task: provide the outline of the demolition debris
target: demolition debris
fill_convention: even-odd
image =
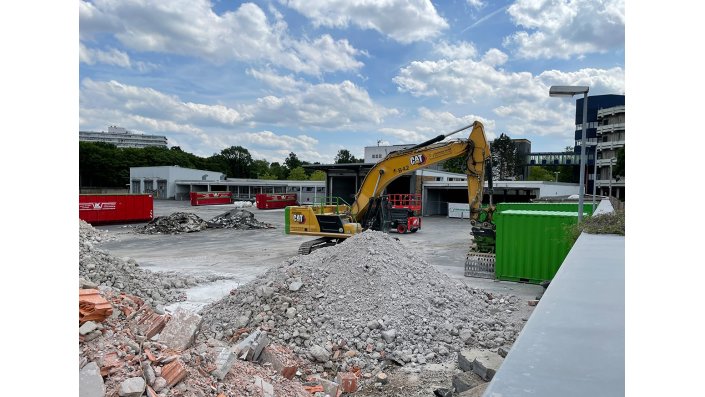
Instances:
[[[268,223],[258,221],[252,212],[239,208],[228,211],[213,218],[207,222],[193,213],[181,212],[176,212],[170,215],[157,217],[142,227],[135,229],[136,232],[144,234],[173,234],[199,232],[208,228],[229,228],[241,230],[258,229],[271,229],[275,227]]]
[[[337,246],[316,251],[306,256],[297,256],[269,270],[261,277],[231,292],[229,296],[207,306],[201,311],[204,321],[204,336],[227,341],[243,329],[267,331],[271,341],[285,344],[301,357],[317,363],[314,370],[350,371],[356,368],[376,373],[384,363],[393,362],[398,364],[444,362],[452,359],[453,352],[472,347],[490,349],[512,344],[523,325],[513,321],[510,314],[518,308],[518,297],[493,295],[457,282],[442,274],[422,259],[420,255],[383,232],[367,231],[349,238]]]

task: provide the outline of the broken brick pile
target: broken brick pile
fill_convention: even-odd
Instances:
[[[222,360],[222,356],[230,356],[231,345],[213,340],[193,344],[200,329],[201,319],[197,314],[179,310],[171,314],[157,314],[142,298],[101,287],[100,294],[113,308],[112,314],[103,321],[86,321],[79,329],[79,366],[81,391],[93,396],[142,396],[145,392],[148,397],[165,396],[263,396],[262,388],[270,389],[277,396],[311,396],[297,379],[290,380],[273,368],[272,361],[279,364],[295,359],[293,354],[284,347],[269,344],[261,350],[263,357],[260,363],[238,360]],[[299,367],[300,361],[296,361],[295,373],[304,369]]]
[[[81,221],[79,229],[79,288],[96,288],[100,286],[112,287],[124,292],[141,297],[153,307],[164,305],[185,300],[186,296],[183,289],[203,283],[229,278],[230,276],[211,274],[199,276],[182,276],[174,272],[153,272],[145,269],[141,269],[135,260],[118,258],[99,248],[99,243],[110,239],[109,235],[97,229],[85,222]]]
[[[423,260],[421,255],[385,233],[366,231],[332,247],[318,250],[309,255],[291,258],[251,282],[232,291],[230,295],[205,307],[201,312],[204,318],[203,337],[224,341],[230,340],[242,329],[267,331],[272,341],[286,345],[298,355],[315,363],[313,368],[316,373],[350,372],[360,368],[365,373],[378,374],[389,361],[401,365],[451,361],[461,349],[469,347],[494,348],[511,345],[523,325],[512,318],[511,313],[518,309],[518,297],[494,295],[469,287],[442,274]]]

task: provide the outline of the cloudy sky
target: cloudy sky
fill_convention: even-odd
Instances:
[[[573,143],[575,99],[548,98],[550,85],[589,85],[591,94],[624,94],[625,79],[625,0],[515,1],[460,0],[450,1],[408,0],[279,0],[244,2],[195,0],[148,1],[144,0],[79,0],[79,124],[81,130],[107,131],[108,125],[118,125],[136,132],[165,135],[171,145],[205,157],[234,144],[248,148],[255,158],[281,162],[291,150],[305,161],[330,163],[339,149],[348,149],[359,158],[366,146],[417,142],[480,120],[484,123],[491,139],[504,132],[511,137],[530,139],[533,151],[558,151]]]

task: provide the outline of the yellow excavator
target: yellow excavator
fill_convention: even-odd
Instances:
[[[368,229],[388,231],[390,207],[386,201],[384,193],[386,187],[398,177],[446,160],[462,156],[465,160],[468,188],[468,198],[470,206],[470,222],[474,241],[471,247],[466,265],[466,274],[469,265],[494,265],[495,224],[491,221],[494,210],[490,197],[490,205],[483,208],[482,202],[485,172],[492,169],[486,165],[490,160],[490,148],[482,123],[476,122],[447,134],[441,135],[410,148],[390,153],[370,170],[356,195],[355,202],[350,205],[337,198],[332,198],[318,204],[301,206],[290,206],[285,208],[285,234],[317,236],[317,239],[303,243],[299,249],[299,254],[309,254],[312,250],[337,244],[354,235]],[[445,138],[472,127],[469,138],[442,142]],[[489,187],[491,195],[491,172],[488,172]]]

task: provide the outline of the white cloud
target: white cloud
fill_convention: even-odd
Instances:
[[[392,79],[398,85],[398,89],[403,92],[408,92],[415,96],[437,96],[446,101],[461,103],[473,103],[488,97],[498,97],[505,98],[510,97],[533,98],[545,96],[544,87],[538,84],[531,74],[527,72],[506,72],[495,68],[496,64],[504,59],[499,50],[490,50],[482,60],[478,61],[471,59],[443,59],[435,61],[415,61],[400,70],[400,74]]]
[[[248,69],[245,73],[263,82],[273,89],[288,92],[297,91],[309,84],[304,81],[298,80],[292,75],[282,76],[271,70],[262,70]]]
[[[411,130],[400,128],[392,128],[387,127],[383,128],[379,128],[378,132],[393,137],[392,145],[405,144],[417,144],[429,139],[427,135]]]
[[[442,41],[434,46],[434,52],[438,53],[442,57],[446,59],[464,59],[476,57],[477,51],[475,47],[472,43],[465,42],[461,42],[454,44],[450,44],[444,41]]]
[[[92,40],[102,34],[111,34],[125,46],[134,51],[168,53],[203,58],[215,63],[223,63],[231,60],[268,63],[294,71],[314,75],[336,71],[353,71],[362,67],[363,63],[354,58],[361,53],[351,46],[346,39],[335,40],[327,34],[313,40],[306,39],[298,40],[289,37],[286,24],[279,13],[274,13],[274,21],[270,22],[262,9],[252,3],[242,4],[237,10],[225,12],[221,15],[216,14],[208,0],[175,0],[167,2],[157,2],[141,0],[96,0],[90,3],[81,0],[79,4],[80,34],[82,41]]]
[[[107,51],[105,51],[98,49],[93,49],[86,47],[83,43],[79,43],[79,62],[85,63],[91,65],[99,63],[114,65],[126,68],[130,68],[131,64],[130,59],[127,53],[112,48]]]
[[[486,6],[486,3],[481,0],[467,0],[467,2],[468,4],[476,9],[480,9]]]
[[[378,132],[391,137],[391,143],[385,144],[405,144],[412,143],[417,144],[442,134],[446,134],[463,127],[470,125],[475,121],[480,121],[484,126],[486,135],[489,140],[493,139],[497,135],[494,133],[495,127],[495,121],[484,117],[472,114],[462,115],[458,116],[448,111],[437,111],[424,107],[420,107],[416,117],[405,122],[401,126],[380,128]],[[449,139],[463,138],[467,138],[471,130],[469,129],[450,137]]]
[[[557,58],[568,59],[573,56],[589,53],[602,53],[615,49],[623,49],[625,38],[625,7],[624,0],[565,0],[561,1],[539,0],[518,0],[507,9],[514,23],[527,29],[529,31],[519,31],[505,38],[504,45],[515,50],[518,56],[531,59],[540,58]]]
[[[313,25],[340,28],[345,28],[352,24],[362,29],[372,29],[390,37],[395,40],[404,44],[436,37],[450,25],[439,15],[430,0],[393,0],[379,1],[357,0],[280,0],[281,3],[297,11],[313,21]]]
[[[307,86],[299,92],[281,97],[271,95],[260,98],[253,104],[245,107],[257,122],[271,123],[277,125],[294,125],[337,129],[368,124],[376,125],[382,123],[385,117],[398,114],[396,109],[382,107],[372,101],[366,90],[347,80],[337,84],[330,84],[326,83]]]

